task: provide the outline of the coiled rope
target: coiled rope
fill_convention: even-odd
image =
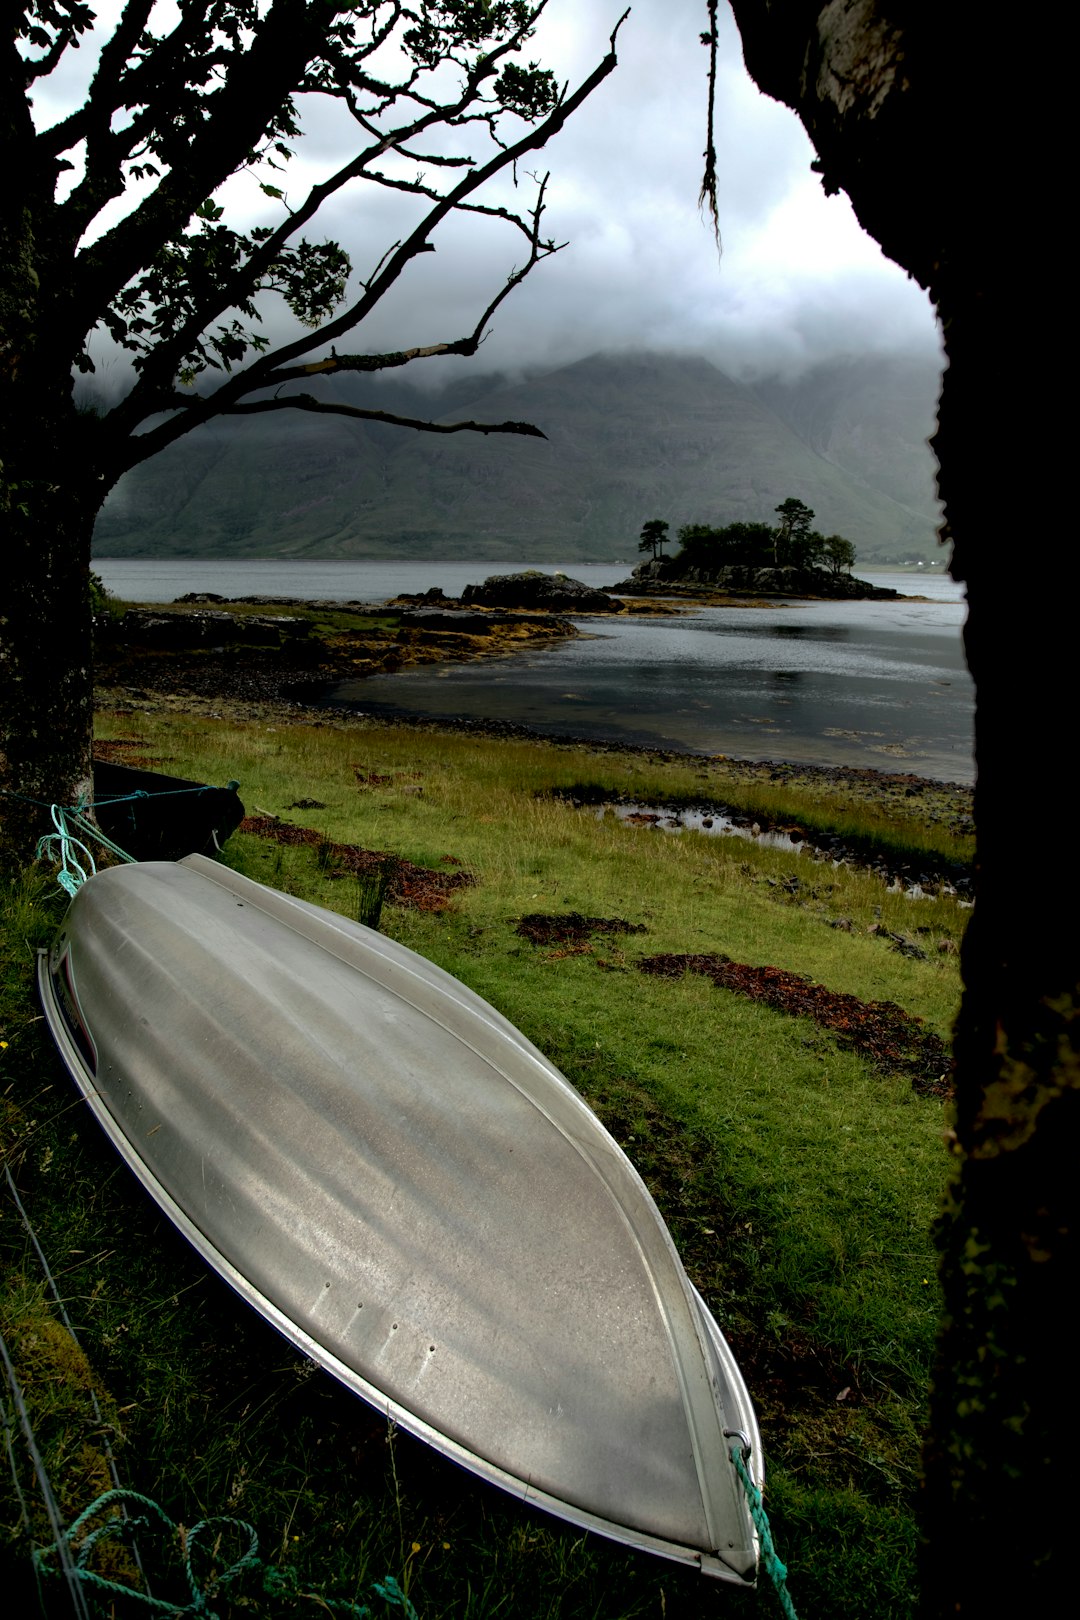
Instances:
[[[56,832],[42,836],[37,843],[35,855],[38,860],[53,859],[59,867],[57,882],[73,898],[86,880],[97,872],[96,862],[85,840],[87,836],[122,861],[135,865],[135,858],[120,848],[91,821],[84,806],[65,808],[54,804],[49,807]]]
[[[354,1620],[367,1620],[374,1613],[368,1604],[330,1596],[303,1583],[295,1571],[266,1564],[259,1556],[258,1534],[250,1523],[228,1516],[209,1516],[187,1530],[173,1522],[155,1500],[132,1490],[111,1490],[96,1498],[61,1535],[74,1578],[96,1591],[142,1604],[156,1614],[168,1616],[197,1615],[206,1620],[219,1620],[211,1604],[218,1594],[245,1574],[260,1574],[264,1595],[293,1600],[308,1600],[330,1614]],[[189,1599],[180,1603],[154,1596],[100,1575],[88,1565],[96,1547],[109,1538],[138,1531],[163,1531],[179,1540],[184,1577],[188,1585]],[[408,1620],[419,1620],[416,1609],[393,1575],[372,1583],[370,1588],[390,1610],[398,1610]],[[204,1557],[209,1561],[218,1550],[223,1537],[231,1533],[247,1545],[223,1570],[200,1573],[196,1565]],[[33,1562],[40,1575],[53,1574],[53,1548],[35,1549]],[[126,1518],[109,1511],[117,1508],[126,1509]],[[108,1515],[92,1529],[93,1521],[104,1513]]]

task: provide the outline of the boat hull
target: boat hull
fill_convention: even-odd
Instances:
[[[45,1015],[67,1066],[120,1153],[187,1238],[235,1289],[305,1353],[399,1424],[489,1480],[573,1522],[741,1583],[754,1577],[758,1546],[724,1431],[745,1433],[759,1474],[761,1449],[750,1399],[724,1339],[684,1272],[662,1219],[634,1168],[572,1087],[514,1027],[457,981],[384,936],[195,857],[103,871],[83,886],[39,975]]]

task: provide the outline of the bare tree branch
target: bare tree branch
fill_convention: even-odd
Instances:
[[[429,420],[404,417],[388,412],[317,400],[311,395],[298,394],[270,400],[238,403],[222,413],[229,415],[252,414],[297,409],[321,414],[336,415],[383,422],[425,432],[449,434],[467,431],[485,434],[511,434],[546,439],[546,435],[534,425],[522,422],[484,423],[473,421],[440,423]]]
[[[488,163],[478,167],[451,189],[401,244],[355,304],[319,329],[248,365],[213,395],[220,409],[253,390],[266,386],[279,367],[301,357],[316,347],[351,330],[367,316],[403,272],[410,260],[429,246],[427,239],[442,220],[503,168],[511,166],[532,151],[542,148],[618,64],[613,45],[628,11],[619,20],[611,36],[611,50],[573,93],[566,97],[541,125],[525,134],[518,142],[493,156]]]
[[[437,203],[444,200],[445,194],[419,180],[409,181],[392,177],[381,171],[368,170],[365,175],[366,179],[387,189],[402,191],[425,197]],[[482,214],[516,225],[527,237],[531,237],[531,228],[521,216],[502,206],[460,201],[454,205],[457,212]]]
[[[274,386],[316,374],[331,375],[343,372],[373,372],[399,367],[418,359],[452,355],[470,356],[477,351],[495,312],[515,288],[520,285],[537,262],[562,250],[567,244],[554,245],[541,242],[539,236],[540,220],[545,209],[544,196],[550,177],[546,174],[539,183],[538,197],[533,212],[533,226],[525,228],[530,237],[531,251],[527,262],[509,275],[504,285],[488,304],[470,334],[457,340],[380,355],[339,355],[332,348],[330,357],[289,368],[275,367],[265,385]]]
[[[292,381],[348,373],[370,373],[399,368],[415,360],[453,355],[472,356],[483,341],[488,323],[499,306],[524,279],[536,262],[562,249],[540,243],[539,230],[549,176],[545,175],[539,184],[537,201],[533,211],[532,248],[528,261],[509,276],[501,291],[490,301],[469,336],[439,344],[376,355],[339,355],[332,349],[329,357],[288,368],[276,368],[263,385],[279,387]],[[129,438],[124,470],[148,458],[196,427],[224,413],[229,415],[293,408],[337,414],[355,415],[434,432],[461,431],[461,426],[447,427],[417,419],[400,418],[385,412],[315,401],[311,395],[291,395],[273,400],[219,406],[221,391],[207,399],[176,394],[163,403],[179,413],[146,433]],[[462,425],[481,432],[515,432],[547,437],[539,430],[520,423],[492,427],[471,423]]]
[[[354,157],[329,178],[312,186],[303,203],[248,257],[241,273],[221,285],[212,301],[205,299],[167,342],[159,343],[143,371],[143,379],[130,396],[131,411],[123,413],[125,423],[137,422],[161,407],[156,395],[170,386],[178,363],[200,333],[212,320],[250,296],[251,290],[298,231],[312,220],[326,201],[353,179],[367,178],[370,163],[431,127],[451,121],[467,108],[485,80],[493,75],[499,62],[519,46],[526,29],[520,29],[484,56],[468,76],[459,94],[447,105],[431,102],[423,114],[385,133],[367,125],[375,143]],[[538,16],[547,0],[533,13]],[[372,283],[362,283],[367,293]]]

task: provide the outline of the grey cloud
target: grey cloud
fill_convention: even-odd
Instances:
[[[738,375],[798,374],[817,362],[870,352],[935,354],[938,340],[929,300],[858,232],[844,198],[825,199],[810,169],[813,149],[793,114],[758,94],[744,73],[737,31],[723,10],[720,23],[722,55],[716,114],[722,259],[697,207],[706,125],[706,54],[697,39],[706,22],[705,0],[639,0],[620,36],[618,69],[535,162],[552,173],[545,226],[567,249],[540,267],[498,313],[479,358],[409,368],[410,381],[438,383],[463,368],[505,371],[566,363],[598,350],[657,348],[701,354]],[[510,229],[468,218],[449,222],[364,327],[337,347],[376,351],[457,338],[470,329],[490,297],[521,259],[522,242]],[[417,202],[367,186],[336,198],[309,235],[337,237],[349,249],[357,275],[366,275],[416,214]],[[620,6],[555,0],[528,55],[537,55],[573,84],[589,71],[604,51]],[[309,133],[282,183],[297,196],[307,176],[326,169],[348,133],[347,120],[325,110],[308,118]],[[270,333],[284,332],[285,312],[272,299],[265,304]],[[525,197],[503,181],[499,200]]]
[[[794,114],[760,96],[745,74],[737,32],[729,16],[721,14],[722,56],[715,115],[723,257],[697,207],[706,125],[706,54],[697,40],[706,16],[702,0],[642,0],[619,36],[619,67],[537,159],[537,169],[551,171],[545,227],[568,248],[540,268],[499,312],[479,358],[411,368],[410,380],[437,382],[463,366],[502,370],[564,363],[600,349],[660,348],[701,353],[737,374],[798,373],[817,362],[867,352],[936,354],[938,339],[929,301],[857,228],[845,198],[825,199],[810,168],[814,150]],[[521,256],[515,235],[471,220],[450,224],[359,334],[355,345],[371,351],[459,337]],[[554,6],[536,41],[536,53],[573,83],[603,54],[617,10],[591,2],[587,7]],[[361,194],[354,204],[329,212],[326,229],[346,242],[360,271],[400,230],[399,199]],[[516,198],[506,184],[498,200]]]

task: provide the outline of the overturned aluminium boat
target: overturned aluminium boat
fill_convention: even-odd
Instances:
[[[476,1474],[572,1523],[741,1584],[755,1579],[758,1541],[730,1451],[742,1449],[760,1486],[761,1448],[751,1401],[726,1341],[683,1269],[660,1213],[630,1162],[569,1083],[510,1023],[460,983],[411,951],[341,916],[267,888],[197,855],[101,871],[78,891],[54,948],[38,962],[41,997],[53,1038],[87,1102],[127,1163],[198,1252],[290,1341],[372,1405]]]

